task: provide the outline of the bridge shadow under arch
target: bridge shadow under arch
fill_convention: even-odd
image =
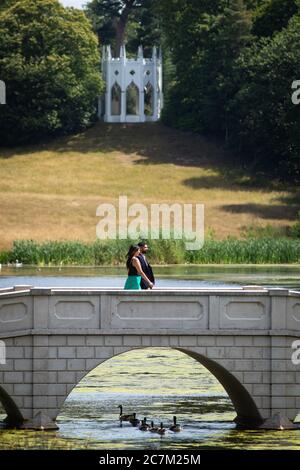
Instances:
[[[6,417],[3,422],[9,427],[12,426],[17,426],[23,423],[24,421],[23,417],[19,409],[13,400],[7,392],[0,385],[0,402],[7,416]]]
[[[153,349],[174,350],[190,357],[195,360],[211,373],[222,386],[231,401],[237,415],[234,421],[237,426],[247,428],[247,429],[256,428],[264,421],[253,399],[242,383],[229,371],[217,362],[202,355],[196,352],[191,349],[174,347],[147,346],[145,347],[128,347],[128,349],[105,359],[99,360],[99,365],[92,368],[83,375],[78,383],[70,387],[67,397],[64,398],[59,413],[60,414],[67,399],[75,388],[79,385],[84,378],[100,366],[112,359],[132,351],[136,351],[148,349]]]
[[[223,387],[231,400],[237,414],[237,416],[234,420],[238,426],[252,427],[256,427],[262,423],[263,419],[253,399],[247,390],[235,376],[221,365],[215,361],[197,353],[186,349],[176,348],[178,350],[188,355],[196,360],[215,376],[215,377]]]

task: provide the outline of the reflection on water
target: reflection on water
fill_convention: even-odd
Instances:
[[[194,360],[180,352],[165,348],[150,348],[134,351],[118,356],[104,363],[85,377],[69,396],[58,418],[59,432],[41,432],[8,430],[0,429],[0,449],[17,448],[50,449],[167,449],[186,448],[211,449],[300,449],[300,431],[238,431],[232,422],[235,413],[230,400],[221,386],[211,374]],[[226,287],[251,284],[294,288],[300,290],[300,270],[298,266],[230,266],[175,266],[155,268],[158,287]],[[122,287],[125,281],[124,268],[38,268],[33,267],[13,268],[3,267],[0,273],[0,288],[17,284],[28,284],[36,286],[103,287],[107,286]],[[118,404],[123,404],[125,413],[135,411],[139,417],[146,417],[158,424],[161,420],[168,427],[174,414],[184,429],[176,435],[170,432],[161,438],[157,435],[139,431],[126,423],[120,428],[118,418]]]
[[[194,360],[181,352],[167,348],[147,348],[128,352],[108,360],[88,374],[72,392],[66,401],[58,418],[59,431],[51,432],[18,431],[0,430],[0,449],[11,448],[72,449],[174,449],[300,449],[300,430],[292,431],[243,431],[235,429],[232,420],[236,415],[230,401],[223,388],[209,372]],[[165,426],[171,425],[173,415],[177,416],[179,422],[183,427],[182,432],[174,434],[169,430],[163,437],[147,432],[142,432],[125,422],[120,428],[118,417],[118,404],[122,404],[124,413],[136,412],[139,418],[146,417],[158,424],[162,420]]]

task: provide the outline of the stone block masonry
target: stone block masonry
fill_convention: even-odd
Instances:
[[[192,357],[204,366],[219,380],[231,399],[237,414],[236,422],[246,427],[272,426],[272,418],[280,413],[286,423],[293,422],[299,410],[300,396],[300,367],[291,360],[294,340],[300,339],[300,292],[284,289],[248,288],[220,289],[158,289],[147,292],[131,292],[114,289],[88,289],[38,288],[22,286],[23,288],[0,290],[0,339],[6,344],[6,364],[0,364],[0,399],[6,411],[8,423],[34,429],[56,427],[55,420],[70,392],[86,374],[105,361],[130,350],[148,347],[164,347],[176,349]]]

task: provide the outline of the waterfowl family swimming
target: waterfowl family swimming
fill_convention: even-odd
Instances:
[[[169,429],[171,430],[169,431],[176,432],[180,432],[182,428],[181,427],[181,426],[177,424],[177,420],[176,416],[173,416],[173,425],[171,425]]]
[[[157,433],[160,435],[164,435],[167,430],[163,425],[163,422],[160,423],[160,427],[154,426],[154,422],[152,420],[150,426],[147,422],[146,416],[142,421],[136,417],[136,413],[128,414],[127,415],[123,414],[123,409],[122,405],[117,406],[120,410],[119,418],[121,427],[122,427],[122,422],[128,422],[134,427],[138,427],[139,430],[144,431],[149,431],[153,433]],[[177,422],[177,417],[173,415],[173,423],[168,429],[173,432],[179,432],[183,429]]]
[[[129,419],[134,419],[134,414],[130,414],[126,415],[123,414],[123,409],[122,405],[119,405],[118,408],[120,408],[119,420],[122,422],[125,421],[129,422],[131,420]]]

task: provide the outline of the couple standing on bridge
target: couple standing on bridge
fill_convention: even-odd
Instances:
[[[148,246],[146,242],[141,242],[136,245],[131,245],[127,254],[127,260],[126,264],[128,272],[128,277],[125,284],[124,289],[129,290],[145,290],[154,288],[155,281],[152,269],[146,258],[146,254],[148,251]]]

